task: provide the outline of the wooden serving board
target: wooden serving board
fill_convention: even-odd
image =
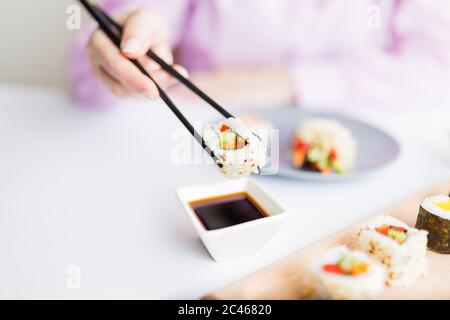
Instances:
[[[299,299],[305,294],[305,277],[307,268],[312,259],[322,254],[330,248],[343,244],[353,248],[354,243],[357,232],[376,216],[382,214],[388,214],[401,220],[411,226],[415,225],[420,203],[425,197],[438,194],[450,194],[450,179],[430,188],[395,205],[379,212],[351,226],[287,257],[235,283],[207,295],[202,299],[265,299],[269,300],[284,299],[290,300]],[[410,286],[406,288],[386,288],[380,299],[450,299],[450,255],[437,254],[428,250],[429,268],[429,276],[420,278]]]

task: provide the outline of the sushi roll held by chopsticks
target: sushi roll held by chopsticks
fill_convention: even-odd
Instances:
[[[381,263],[386,267],[388,277],[386,283],[389,286],[401,287],[409,285],[420,276],[426,275],[427,269],[426,249],[427,245],[427,231],[412,228],[401,221],[389,216],[378,216],[363,229],[357,235],[356,247]]]
[[[358,299],[373,299],[379,296],[383,290],[386,276],[385,269],[362,252],[352,251],[344,246],[339,246],[329,251],[322,257],[313,262],[310,267],[309,278],[309,297],[316,299],[337,299],[341,300]]]
[[[416,227],[427,230],[429,232],[428,241],[428,247],[435,252],[443,254],[450,254],[450,197],[446,195],[440,195],[426,198],[421,203],[417,220]]]
[[[203,132],[203,138],[205,143],[212,151],[216,157],[222,173],[227,177],[232,179],[236,179],[241,177],[248,176],[253,173],[259,173],[260,169],[265,165],[265,148],[260,138],[251,131],[240,118],[228,118],[214,125],[207,126]]]

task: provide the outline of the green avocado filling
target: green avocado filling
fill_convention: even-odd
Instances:
[[[401,243],[405,242],[407,238],[407,234],[404,232],[398,230],[392,229],[391,228],[388,232],[388,236],[392,238],[394,240],[400,243]]]
[[[246,144],[246,141],[242,137],[232,130],[228,129],[218,133],[219,138],[220,148],[224,150],[235,150],[243,148]]]
[[[310,163],[315,165],[319,171],[324,172],[328,172],[331,167],[335,172],[340,174],[344,172],[343,168],[341,166],[337,160],[331,156],[329,151],[319,145],[317,145],[309,148],[306,155],[306,160]]]

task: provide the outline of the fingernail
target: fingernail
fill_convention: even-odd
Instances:
[[[131,39],[127,40],[123,46],[122,51],[125,53],[136,53],[140,48],[140,44],[138,40],[134,38],[129,38]]]
[[[145,92],[144,95],[151,100],[155,100],[156,98],[155,94],[151,91],[147,92]]]
[[[180,73],[186,78],[189,78],[190,76],[189,72],[185,69],[183,69],[185,68],[181,69]]]
[[[146,70],[150,72],[152,72],[160,69],[160,67],[155,61],[151,60],[146,60],[143,65]]]
[[[173,64],[173,58],[172,51],[167,47],[164,48],[158,52],[157,53],[165,62],[169,64]]]

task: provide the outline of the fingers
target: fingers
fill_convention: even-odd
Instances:
[[[131,91],[123,85],[118,81],[112,77],[104,70],[100,67],[98,65],[94,70],[95,73],[105,85],[115,96],[123,98],[127,98],[131,95]]]
[[[128,16],[125,20],[125,24],[123,34],[123,39],[121,45],[122,52],[126,57],[134,59],[139,59],[139,62],[144,65],[147,71],[151,72],[160,69],[160,66],[152,60],[146,57],[146,53],[151,49],[168,64],[173,64],[173,54],[167,40],[168,28],[167,24],[160,14],[150,10],[140,10]]]
[[[168,28],[167,24],[162,16],[155,12],[150,10],[139,10],[128,16],[125,21],[121,49],[125,56],[135,59],[143,56],[150,48],[159,46],[166,42],[167,42]]]
[[[124,98],[128,97],[131,94],[130,89],[126,88],[122,83],[112,77],[107,71],[102,68],[98,62],[98,60],[92,52],[88,50],[89,54],[89,58],[92,69],[97,78],[101,80],[104,85],[116,96]]]
[[[123,39],[120,50],[115,46],[102,31],[98,30],[94,32],[88,44],[89,59],[98,78],[116,95],[120,97],[125,97],[137,92],[146,96],[151,99],[156,99],[159,95],[156,85],[126,58],[138,60],[163,90],[172,86],[177,81],[162,70],[158,64],[145,55],[150,48],[167,63],[173,65],[173,57],[171,49],[167,41],[167,25],[161,16],[149,10],[140,10],[120,17],[119,18],[124,25]],[[183,76],[188,76],[187,70],[180,66],[174,66]]]
[[[152,76],[153,78],[160,87],[164,90],[171,88],[173,86],[178,83],[178,80],[163,70],[161,68],[160,70],[152,72]],[[175,65],[174,68],[176,70],[181,74],[186,77],[188,77],[188,73],[186,69],[178,65]]]
[[[96,30],[96,34],[92,36],[89,46],[91,54],[90,55],[94,65],[99,65],[104,70],[113,78],[124,86],[132,89],[153,99],[155,99],[158,95],[157,89],[153,82],[140,71],[128,60],[123,57],[121,53],[109,40],[102,32]]]
[[[163,44],[152,48],[153,52],[166,62],[167,64],[172,65],[173,63],[173,56],[172,51],[169,45],[165,44]],[[145,67],[147,71],[153,71],[158,70],[161,68],[156,62],[144,55],[143,57],[139,58],[139,62]]]

